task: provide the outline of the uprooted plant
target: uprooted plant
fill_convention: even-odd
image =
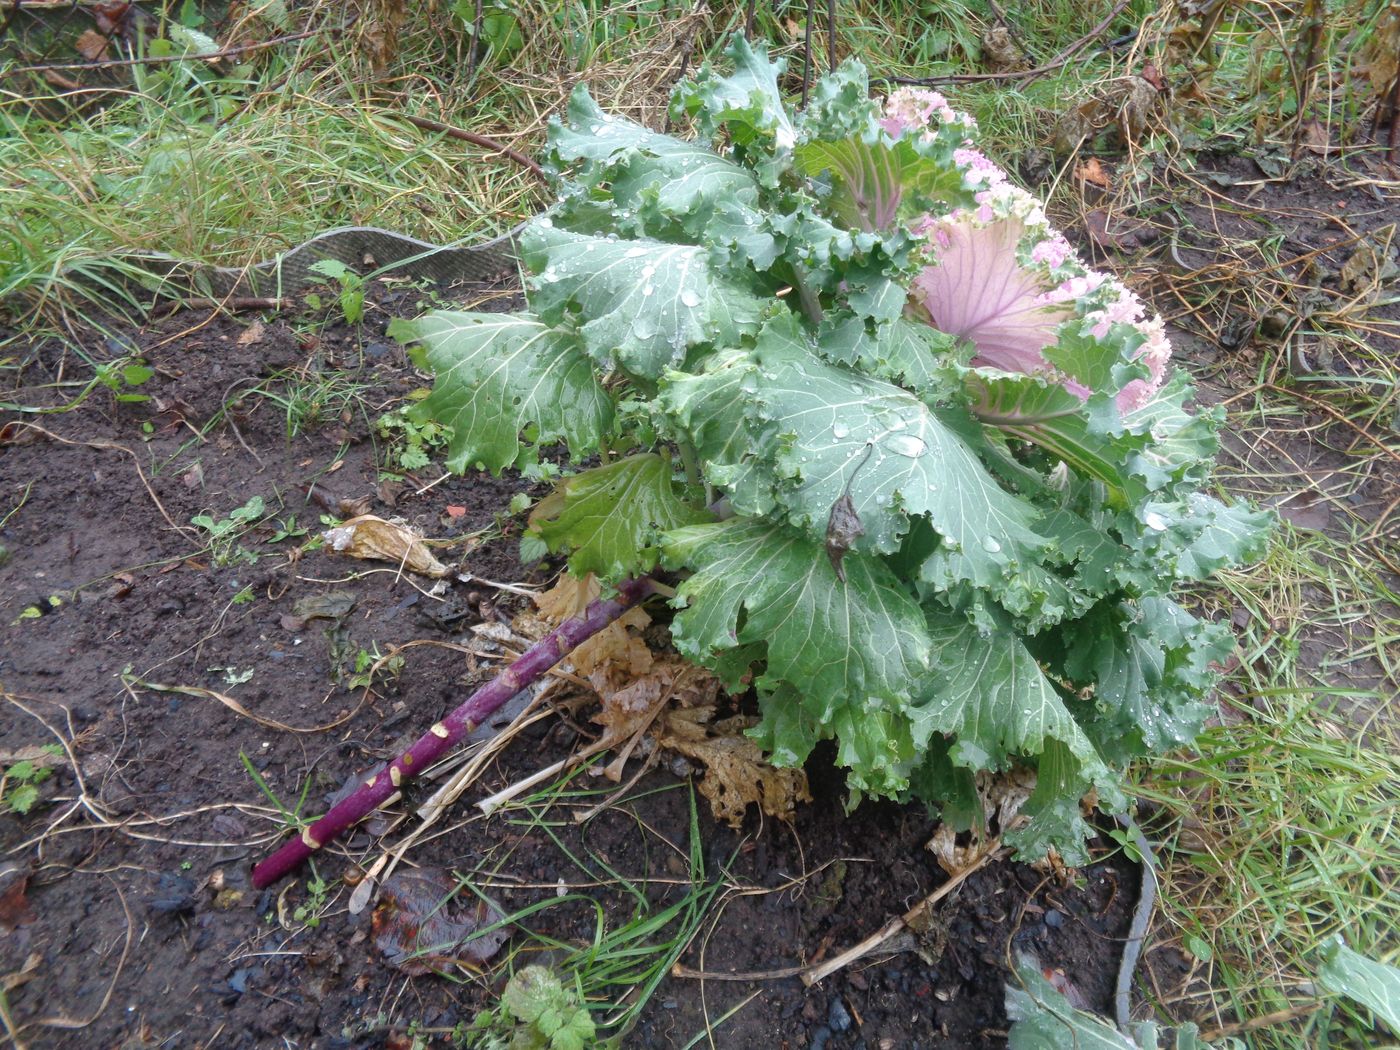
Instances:
[[[1228,628],[1199,620],[1171,597],[1176,586],[1260,553],[1268,519],[1205,494],[1220,416],[1188,411],[1189,380],[1171,368],[1164,328],[1120,282],[1084,267],[1035,202],[974,147],[975,123],[932,92],[903,89],[882,103],[869,99],[864,68],[850,61],[818,84],[804,113],[789,113],[777,87],[782,65],[736,39],[729,76],[708,68],[676,90],[672,116],[692,121],[699,137],[689,142],[602,112],[581,86],[549,139],[561,199],[522,235],[529,311],[506,315],[436,311],[396,329],[438,381],[415,414],[450,426],[449,467],[500,470],[532,462],[542,446],[565,442],[575,459],[598,454],[602,465],[571,474],[531,520],[526,553],[566,553],[569,571],[618,586],[619,598],[597,604],[486,690],[519,690],[599,623],[645,595],[658,564],[678,575],[672,636],[680,653],[714,672],[733,693],[753,689],[762,719],[752,732],[777,765],[801,765],[819,740],[834,737],[853,801],[868,795],[929,800],[957,827],[981,821],[977,777],[1018,765],[1035,769],[1037,785],[1005,841],[1032,857],[1053,847],[1072,862],[1085,858],[1084,796],[1111,812],[1126,805],[1119,770],[1130,760],[1190,742],[1210,711],[1211,666],[1231,648]],[[472,700],[381,774],[257,871],[262,884],[370,810],[481,713]]]

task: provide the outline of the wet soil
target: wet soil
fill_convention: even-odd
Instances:
[[[491,664],[461,651],[478,623],[508,620],[524,600],[492,583],[544,583],[553,569],[519,564],[511,496],[545,491],[517,477],[442,477],[431,467],[386,481],[389,449],[373,423],[426,384],[384,330],[389,318],[418,312],[417,295],[376,287],[363,325],[347,328],[306,312],[253,320],[186,311],[109,337],[90,333],[19,348],[9,401],[55,409],[81,390],[96,362],[136,353],[156,371],[128,403],[101,387],[68,411],[0,415],[0,687],[0,749],[7,762],[61,745],[29,814],[0,816],[0,953],[9,1015],[29,1047],[362,1047],[442,1045],[499,989],[503,967],[409,978],[376,948],[370,910],[349,911],[351,884],[375,857],[383,819],[319,860],[314,872],[259,893],[249,884],[248,867],[281,840],[284,808],[312,814],[350,777],[389,757],[489,676]],[[572,818],[616,788],[582,773],[551,806],[538,797],[483,818],[473,802],[574,753],[590,739],[585,711],[532,722],[488,766],[450,816],[407,850],[404,862],[458,873],[509,912],[536,907],[503,949],[577,946],[632,919],[642,899],[654,910],[718,883],[709,912],[676,960],[687,974],[664,979],[623,1044],[638,1047],[994,1048],[1006,1045],[1004,988],[1015,952],[1030,952],[1088,1007],[1106,1012],[1137,887],[1137,870],[1105,837],[1090,868],[1058,875],[1003,861],[981,868],[935,909],[935,922],[896,953],[875,954],[808,989],[796,977],[752,977],[826,959],[874,932],[947,881],[926,846],[935,823],[923,807],[865,803],[848,818],[838,773],[820,752],[808,767],[814,798],[790,825],[750,815],[740,832],[715,822],[695,796],[687,778],[662,763],[581,825]],[[439,553],[474,577],[433,592],[431,583],[306,545],[345,500],[462,546]],[[1258,367],[1258,341],[1226,347],[1215,327],[1199,331],[1185,362],[1206,379],[1204,398],[1220,401]],[[222,543],[190,523],[201,514],[217,521],[261,497],[261,521]],[[410,642],[398,672],[355,684],[356,664]],[[1346,461],[1316,428],[1286,438],[1291,455]],[[1395,493],[1393,477],[1375,477],[1350,506],[1384,508]],[[455,289],[462,303],[509,303],[510,289]],[[1179,955],[1163,950],[1149,959],[1158,986],[1168,986]],[[330,619],[303,620],[308,598],[350,605]],[[1329,234],[1324,216],[1295,234],[1308,245]],[[413,790],[390,814],[408,813],[429,789]],[[402,842],[414,823],[395,820],[389,843]],[[1269,201],[1287,208],[1286,187],[1271,187]],[[1255,446],[1233,446],[1243,471]]]

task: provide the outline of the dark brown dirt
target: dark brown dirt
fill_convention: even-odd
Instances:
[[[316,812],[347,777],[387,757],[457,702],[489,672],[452,649],[423,644],[406,651],[402,673],[369,692],[347,687],[355,656],[416,640],[455,642],[484,617],[508,617],[520,599],[481,584],[456,583],[436,597],[422,583],[320,550],[294,557],[326,511],[306,497],[309,482],[335,499],[369,498],[372,513],[400,517],[431,537],[462,535],[502,522],[491,540],[467,553],[464,567],[487,581],[545,580],[546,569],[520,567],[506,507],[520,479],[407,477],[397,495],[380,485],[385,448],[373,438],[372,420],[424,383],[382,331],[390,316],[417,312],[416,302],[379,289],[362,330],[270,317],[250,339],[255,322],[181,313],[117,338],[84,337],[82,350],[98,361],[136,349],[155,370],[145,402],[120,404],[103,388],[66,413],[10,415],[0,455],[7,562],[0,570],[0,745],[6,754],[61,740],[78,763],[58,762],[29,815],[0,817],[4,861],[28,872],[28,922],[0,928],[6,972],[22,971],[7,999],[28,1047],[244,1046],[381,1047],[411,1027],[444,1046],[454,1025],[470,1021],[499,973],[469,980],[402,976],[382,959],[369,932],[371,909],[351,916],[345,883],[375,843],[365,831],[315,869],[331,886],[318,912],[305,878],[258,894],[246,872],[280,838],[281,819],[244,765],[252,766],[283,805]],[[1135,868],[1103,848],[1104,861],[1063,881],[1008,862],[985,867],[949,898],[916,952],[873,957],[809,990],[794,978],[746,982],[671,978],[661,985],[624,1046],[681,1047],[712,1023],[714,1047],[997,1047],[1005,1044],[1004,986],[1011,951],[1033,951],[1099,1008],[1106,1007],[1136,884]],[[829,756],[811,764],[814,797],[792,827],[751,816],[741,835],[698,813],[705,882],[723,882],[719,903],[679,961],[705,972],[764,971],[820,960],[862,939],[946,880],[925,847],[935,823],[922,807],[866,803],[849,819]],[[655,904],[676,901],[690,889],[690,788],[659,769],[580,829],[518,809],[475,821],[470,802],[573,752],[583,739],[569,722],[549,718],[524,731],[461,803],[447,830],[411,849],[407,860],[468,875],[508,911],[556,898],[566,886],[598,902],[611,929],[628,921],[635,903],[618,876]],[[59,406],[74,388],[47,386],[91,375],[71,347],[56,340],[29,349],[10,401]],[[358,397],[288,440],[287,401],[309,382],[335,373],[359,384]],[[190,518],[224,515],[260,496],[267,516],[218,561]],[[566,943],[584,943],[594,934],[594,910],[568,903],[533,914],[526,926]],[[282,623],[299,600],[334,592],[351,595],[355,607],[340,622]],[[216,690],[261,719],[325,731],[296,733],[264,727],[206,696],[155,690],[151,683]],[[308,536],[273,542],[279,524],[293,516]],[[310,903],[316,926],[294,917]]]

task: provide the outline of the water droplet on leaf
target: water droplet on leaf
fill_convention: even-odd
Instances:
[[[919,437],[909,434],[895,434],[886,438],[884,442],[885,447],[896,454],[912,458],[916,458],[922,455],[927,449],[926,443]]]

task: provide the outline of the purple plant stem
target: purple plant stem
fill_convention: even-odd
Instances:
[[[374,811],[406,783],[443,756],[518,692],[535,682],[577,646],[619,618],[627,610],[651,593],[654,581],[646,576],[621,582],[615,598],[594,600],[580,616],[567,620],[534,645],[446,717],[385,768],[361,784],[357,790],[331,808],[328,813],[253,868],[252,881],[255,888],[262,889],[295,870],[304,861]]]

